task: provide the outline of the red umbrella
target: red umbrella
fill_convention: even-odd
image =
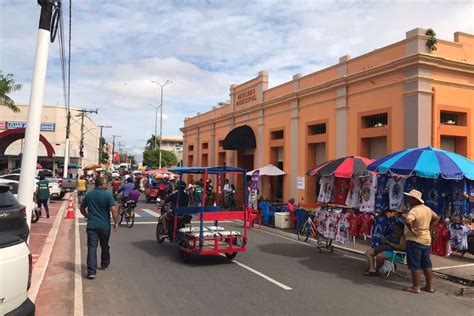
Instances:
[[[39,169],[43,169],[43,166],[39,163],[37,163],[36,168]]]
[[[368,175],[371,172],[366,169],[368,165],[375,161],[375,160],[357,156],[348,156],[329,161],[326,162],[313,169],[308,171],[306,175],[312,176],[316,175],[321,176],[328,176],[333,175],[337,177],[344,178],[351,178],[352,176],[359,177]]]

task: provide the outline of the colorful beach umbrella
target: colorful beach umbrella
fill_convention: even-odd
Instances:
[[[370,172],[368,171],[367,166],[375,161],[364,157],[356,156],[348,156],[329,161],[326,162],[313,169],[308,171],[306,175],[313,176],[317,175],[320,176],[328,176],[333,175],[337,177],[343,178],[360,177],[369,175]]]
[[[430,147],[424,147],[422,148],[413,148],[400,151],[390,154],[376,161],[368,166],[369,170],[376,171],[382,174],[394,174],[404,176],[415,175],[426,178],[437,178],[440,176],[445,179],[454,180],[459,180],[465,177],[474,181],[474,162],[463,156],[452,152]]]

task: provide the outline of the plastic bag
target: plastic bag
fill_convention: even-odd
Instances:
[[[385,274],[389,272],[390,271],[394,271],[395,269],[394,264],[389,261],[386,260],[382,266],[379,271],[380,273]]]

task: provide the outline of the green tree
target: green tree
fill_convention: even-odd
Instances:
[[[101,158],[99,163],[103,164],[107,164],[109,157],[109,155],[106,149],[107,147],[107,143],[104,137],[101,137],[100,140],[100,148],[101,152],[100,156]]]
[[[127,158],[128,162],[129,160],[131,164],[134,165],[136,164],[136,161],[134,155],[130,154],[128,154]]]
[[[153,169],[155,169],[159,167],[159,151],[157,150],[145,150],[143,154],[143,164],[149,166]],[[162,150],[162,167],[169,167],[176,166],[178,161],[177,160],[176,156],[171,152],[170,151]]]
[[[13,78],[13,74],[7,74],[5,77],[1,71],[0,72],[0,105],[4,106],[8,108],[15,113],[20,111],[20,109],[16,106],[14,102],[7,94],[11,93],[11,92],[20,90],[22,86],[21,84],[17,84]]]
[[[153,133],[152,136],[147,140],[145,150],[154,150],[155,148],[155,137],[156,139],[156,148],[159,148],[159,136],[155,136]]]

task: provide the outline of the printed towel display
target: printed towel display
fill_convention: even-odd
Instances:
[[[392,210],[399,210],[403,201],[404,197],[404,184],[405,180],[403,178],[397,177],[393,177],[388,180],[389,196],[389,209]]]
[[[337,178],[337,176],[334,180],[334,203],[340,205],[345,205],[350,186],[350,179],[348,178]]]
[[[440,222],[435,225],[433,232],[431,248],[431,253],[441,256],[449,256],[451,251],[450,242],[450,233],[447,226],[444,222]]]
[[[461,224],[449,223],[448,227],[450,234],[450,245],[452,250],[462,252],[467,250],[468,248],[468,241],[467,239],[471,231],[471,230],[468,226]]]
[[[331,200],[332,195],[333,191],[334,181],[334,177],[332,176],[329,176],[325,177],[321,177],[320,182],[320,189],[318,197],[318,201],[322,203],[329,203]]]
[[[350,182],[349,191],[346,200],[346,205],[353,208],[358,208],[359,206],[360,192],[360,183],[359,178],[351,178]]]
[[[388,186],[387,188],[388,177],[384,175],[377,175],[377,183],[375,195],[375,211],[378,212],[382,212],[388,209],[389,201]]]
[[[375,195],[377,182],[377,178],[375,174],[368,175],[370,176],[360,178],[361,190],[360,194],[360,198],[359,211],[366,213],[371,213],[375,211]]]

